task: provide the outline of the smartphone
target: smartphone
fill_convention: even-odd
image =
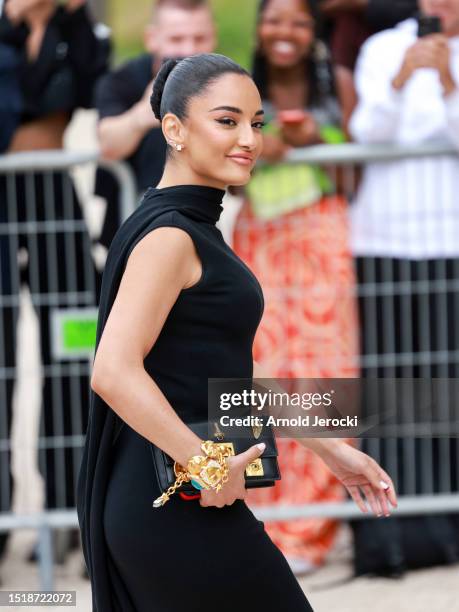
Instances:
[[[428,16],[420,14],[417,18],[418,26],[418,37],[424,37],[432,34],[439,33],[442,31],[440,18],[435,16]]]
[[[277,112],[277,117],[278,121],[282,124],[290,125],[301,124],[304,120],[306,115],[304,111],[300,109],[295,110],[285,110]]]

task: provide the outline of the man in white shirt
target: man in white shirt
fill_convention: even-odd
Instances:
[[[391,143],[407,145],[441,142],[459,147],[459,4],[459,0],[420,0],[419,5],[424,14],[440,16],[443,33],[417,38],[417,20],[409,18],[396,27],[372,36],[363,47],[356,67],[356,84],[359,102],[350,123],[350,132],[356,141],[362,143]],[[352,213],[352,246],[355,254],[415,259],[438,257],[455,257],[459,255],[459,208],[456,199],[459,188],[459,158],[445,157],[368,164]]]
[[[459,156],[447,155],[367,163],[355,203],[351,206],[351,239],[357,265],[361,335],[362,377],[458,378],[459,371]],[[422,146],[427,143],[439,142],[459,149],[459,0],[419,0],[419,8],[425,15],[439,17],[442,32],[419,38],[416,19],[410,19],[369,39],[362,48],[356,68],[356,83],[359,101],[350,123],[350,132],[357,142]],[[459,490],[459,476],[456,466],[459,449],[458,438],[410,438],[362,439],[362,450],[375,457],[393,477],[400,494],[434,493]],[[433,564],[447,561],[450,541],[459,541],[459,514],[444,514],[428,524],[422,516],[391,520],[384,531],[369,520],[350,521],[354,533],[356,573],[401,574],[408,564],[400,531],[406,527],[433,538],[420,536],[418,550],[428,542],[431,550],[423,548],[418,556]],[[398,398],[394,393],[379,397],[378,409],[383,417],[396,409],[399,422],[427,410],[437,420],[454,415],[455,397],[446,393],[441,402],[423,396]],[[370,404],[363,399],[362,411]],[[434,549],[438,552],[434,561],[431,553]]]

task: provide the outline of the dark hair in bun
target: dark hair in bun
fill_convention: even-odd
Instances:
[[[230,58],[220,54],[198,54],[180,60],[172,59],[167,60],[161,67],[154,81],[152,94],[150,100],[151,106],[156,118],[161,120],[167,112],[171,112],[181,119],[186,118],[189,100],[195,96],[203,93],[206,87],[224,74],[232,73],[250,76],[248,72]]]

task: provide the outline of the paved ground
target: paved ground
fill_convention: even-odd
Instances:
[[[350,552],[347,526],[344,526],[339,541],[326,566],[299,580],[315,612],[389,612],[453,612],[458,609],[459,593],[459,566],[455,566],[410,572],[403,578],[398,580],[361,578],[344,585],[334,586],[329,585],[348,576],[350,572]],[[39,587],[36,566],[24,563],[24,556],[34,540],[34,534],[30,532],[18,532],[11,543],[10,552],[1,570],[3,582],[2,589],[33,589]],[[91,612],[89,583],[81,578],[82,560],[81,554],[77,552],[70,557],[65,565],[56,567],[56,589],[62,590],[69,589],[77,591],[77,602],[76,611],[81,612]],[[22,609],[27,610],[39,608],[21,608],[11,608],[11,612]],[[241,608],[238,612],[251,612]],[[279,607],[279,612],[288,612]]]
[[[346,584],[331,586],[351,574],[351,559],[350,536],[347,526],[343,525],[339,538],[326,566],[299,580],[316,612],[399,612],[406,610],[413,612],[453,612],[459,609],[459,565],[411,572],[400,580],[361,578]],[[14,505],[18,512],[32,512],[40,508],[42,496],[42,488],[35,464],[34,444],[39,406],[39,392],[40,384],[36,325],[27,294],[23,294],[22,321],[19,329],[20,381],[16,395],[16,416],[13,433],[15,452],[13,465],[17,483]],[[35,539],[35,532],[23,530],[15,533],[11,539],[8,553],[0,569],[1,589],[29,590],[39,588],[37,567],[24,561]],[[55,577],[56,581],[55,588],[59,590],[71,589],[77,591],[77,612],[91,612],[89,581],[82,578],[83,561],[81,552],[77,551],[69,557],[65,565],[56,567]],[[81,145],[81,133],[88,133],[87,128],[93,117],[87,113],[73,131]],[[88,217],[95,226],[99,222],[101,209],[96,203],[92,203]],[[18,610],[38,610],[43,608],[12,607],[11,612]],[[84,185],[90,175],[89,171],[82,175]],[[238,612],[247,612],[241,608]]]

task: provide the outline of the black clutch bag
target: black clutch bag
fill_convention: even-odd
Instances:
[[[255,444],[263,442],[266,446],[262,455],[247,466],[245,473],[246,488],[265,487],[274,486],[276,480],[281,478],[278,462],[278,451],[273,432],[271,426],[255,427],[247,426],[237,427],[238,435],[231,435],[231,429],[226,427],[222,428],[215,422],[210,424],[208,420],[188,423],[186,424],[201,440],[211,440],[216,443],[228,445],[233,454],[240,454]],[[154,464],[160,489],[164,491],[174,484],[176,477],[174,470],[174,460],[154,444],[150,444]],[[187,481],[180,487],[180,491],[197,493],[196,489]]]

